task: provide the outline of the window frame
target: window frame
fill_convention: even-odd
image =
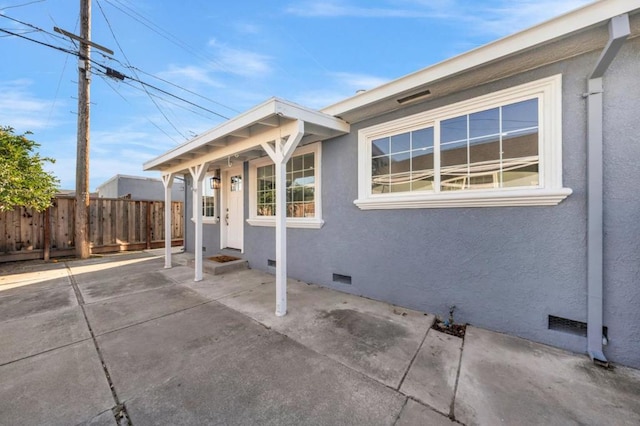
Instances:
[[[214,216],[205,216],[203,211],[202,218],[202,224],[217,224],[219,221],[219,213],[220,191],[219,189],[213,189],[214,209]],[[211,178],[218,176],[215,170],[207,173],[200,184],[200,186],[202,193],[202,204],[201,208],[204,210],[205,195],[206,185],[208,185]],[[195,223],[195,217],[192,213],[191,221]]]
[[[562,187],[562,75],[558,74],[553,76],[492,93],[362,129],[358,133],[358,199],[353,202],[361,209],[432,208],[465,207],[524,206],[556,205],[572,193],[572,189]],[[538,143],[539,169],[539,183],[537,187],[496,188],[440,192],[440,123],[445,120],[534,98],[538,99],[539,134]],[[371,188],[372,179],[371,170],[371,141],[378,139],[425,128],[433,126],[434,136],[434,190],[396,193],[373,194]]]
[[[296,228],[317,229],[321,228],[324,224],[322,217],[322,199],[321,159],[322,155],[321,142],[316,142],[297,148],[294,152],[291,157],[292,158],[310,153],[314,153],[315,205],[315,213],[314,217],[302,217],[300,218],[286,217],[287,228]],[[249,218],[245,220],[252,226],[260,226],[275,227],[275,216],[257,216],[257,168],[274,163],[267,155],[249,162]]]

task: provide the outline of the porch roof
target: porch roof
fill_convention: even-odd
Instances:
[[[299,144],[304,144],[349,133],[350,125],[339,118],[320,112],[274,97],[243,113],[143,164],[144,171],[158,170],[163,172],[183,174],[188,172],[189,167],[206,162],[215,167],[216,163],[226,164],[228,157],[243,161],[265,155],[260,144],[288,135],[299,121],[304,121],[304,136]]]

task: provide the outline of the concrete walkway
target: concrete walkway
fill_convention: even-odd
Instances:
[[[593,365],[587,357],[470,326],[464,340],[432,330],[433,316],[295,281],[289,281],[289,314],[283,318],[274,316],[275,277],[252,269],[217,276],[207,275],[196,284],[186,255],[175,256],[173,269],[163,269],[163,259],[152,253],[135,253],[56,263],[29,262],[0,265],[0,425],[148,424],[315,425],[586,424],[640,425],[640,371],[619,367],[609,371]]]

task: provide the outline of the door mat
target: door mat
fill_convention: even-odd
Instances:
[[[241,258],[225,255],[218,255],[216,256],[208,257],[208,259],[219,263],[224,263],[239,260],[241,260]]]

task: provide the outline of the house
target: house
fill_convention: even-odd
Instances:
[[[144,164],[144,170],[161,171],[167,199],[175,177],[184,177],[187,188],[187,249],[196,253],[195,280],[202,279],[203,246],[207,253],[234,248],[256,269],[276,270],[276,315],[286,314],[286,276],[444,316],[453,305],[456,320],[590,355],[595,362],[611,361],[640,368],[640,220],[640,170],[634,160],[640,158],[640,0],[608,0],[597,2],[316,111],[275,97]],[[172,266],[168,250],[165,267]]]
[[[96,188],[97,198],[125,198],[134,200],[155,201],[164,201],[164,188],[161,179],[146,177],[117,174],[100,185]],[[175,201],[184,201],[184,182],[172,186],[172,199]]]

